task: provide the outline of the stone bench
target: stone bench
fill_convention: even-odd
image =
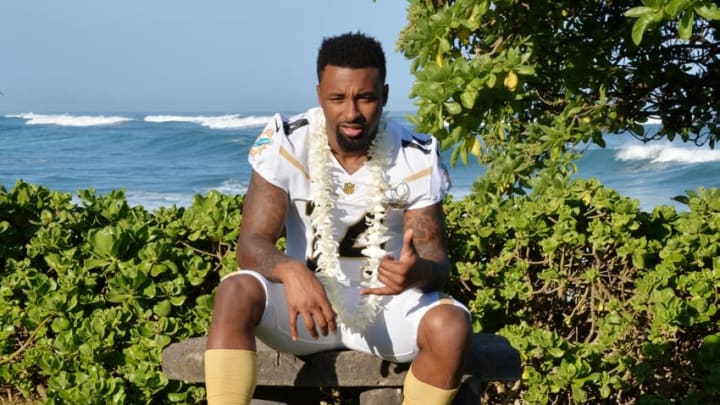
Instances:
[[[257,386],[252,405],[285,403],[314,404],[320,403],[320,387],[337,389],[345,399],[350,395],[350,403],[365,405],[376,404],[399,404],[401,400],[401,388],[409,364],[391,363],[363,353],[348,351],[329,351],[302,357],[281,353],[269,348],[257,340],[258,376]],[[501,336],[485,333],[473,334],[472,345],[465,362],[464,381],[453,404],[477,404],[485,384],[489,382],[514,382],[520,378],[521,368],[519,353]],[[171,344],[163,350],[162,369],[169,379],[198,383],[204,381],[204,370],[203,361],[207,337],[198,337]]]

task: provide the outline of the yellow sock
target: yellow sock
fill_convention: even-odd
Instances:
[[[457,391],[457,388],[448,390],[439,388],[423,382],[417,379],[412,372],[412,366],[408,371],[405,378],[403,392],[403,405],[450,405]]]
[[[247,405],[251,401],[257,380],[257,355],[255,351],[247,350],[212,349],[205,351],[205,380],[208,405]]]

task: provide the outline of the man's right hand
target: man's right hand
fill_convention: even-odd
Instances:
[[[337,328],[336,317],[322,284],[312,271],[299,262],[293,260],[293,265],[287,266],[282,273],[280,281],[284,284],[289,317],[289,322],[292,341],[298,340],[297,325],[298,315],[302,315],[305,327],[313,338],[317,339],[320,335],[327,336],[329,332],[336,333]]]

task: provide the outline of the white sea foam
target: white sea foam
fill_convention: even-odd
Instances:
[[[213,188],[223,194],[229,195],[233,195],[244,194],[247,190],[247,184],[242,183],[238,180],[225,180],[219,187]]]
[[[252,127],[260,127],[265,125],[273,118],[269,116],[251,116],[243,117],[234,113],[233,115],[207,116],[189,116],[167,115],[150,115],[145,117],[143,121],[156,123],[175,122],[185,122],[198,124],[213,129],[234,129]]]
[[[699,163],[720,161],[720,150],[712,150],[699,147],[692,148],[688,147],[682,147],[671,145],[663,145],[653,144],[651,145],[627,145],[619,149],[616,158],[623,161],[648,161],[652,163]]]
[[[228,180],[223,182],[220,186],[194,192],[190,191],[186,193],[170,192],[131,191],[126,191],[126,197],[129,205],[134,206],[141,205],[147,210],[151,211],[161,207],[169,207],[173,205],[180,207],[189,207],[192,203],[192,198],[194,194],[206,195],[211,190],[216,190],[225,195],[233,195],[244,194],[247,190],[247,186],[239,180]]]
[[[192,198],[192,194],[190,193],[155,192],[141,191],[127,191],[125,196],[130,206],[142,205],[146,210],[150,211],[162,207],[169,207],[173,205],[186,207],[190,205]]]
[[[19,118],[27,120],[26,125],[52,125],[74,127],[81,127],[102,126],[118,124],[132,120],[132,118],[117,116],[89,115],[50,114],[46,114],[24,113],[26,114],[7,115],[8,118]]]

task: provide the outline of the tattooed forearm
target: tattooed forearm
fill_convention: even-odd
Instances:
[[[292,260],[277,249],[274,243],[268,243],[263,239],[246,238],[244,241],[245,245],[242,256],[244,263],[244,267],[254,270],[263,274],[270,274],[275,267],[285,262]]]
[[[275,243],[283,228],[285,216],[289,205],[287,194],[282,190],[266,181],[254,172],[243,204],[243,214],[238,241],[237,258],[238,265],[242,268],[256,270],[270,279],[274,279],[273,272],[281,264],[292,260],[277,249]]]
[[[405,215],[405,229],[413,229],[413,243],[418,253],[422,258],[433,261],[442,262],[447,260],[445,227],[444,218],[441,207],[437,204],[427,208],[409,211]]]
[[[447,278],[450,269],[450,265],[447,253],[447,243],[444,218],[441,204],[437,204],[426,208],[408,211],[405,213],[405,229],[413,229],[413,244],[420,259],[417,266],[429,266],[431,277],[427,286],[428,289],[436,289],[441,288]]]

